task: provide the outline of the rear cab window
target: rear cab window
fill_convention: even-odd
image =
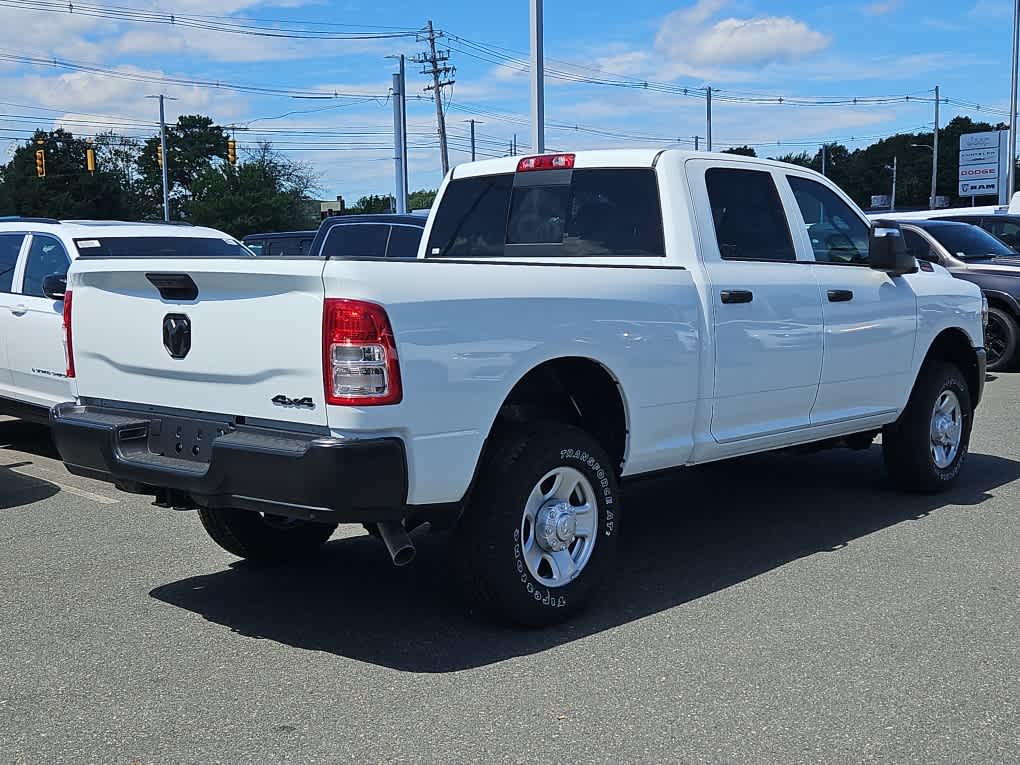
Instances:
[[[547,170],[459,179],[449,182],[437,212],[426,250],[427,257],[463,258],[538,257],[666,257],[656,172],[652,168]]]
[[[238,241],[227,238],[181,236],[177,237],[113,237],[78,238],[73,241],[81,257],[112,257],[135,258],[160,257],[200,257],[204,258],[231,257],[253,257],[252,252]]]

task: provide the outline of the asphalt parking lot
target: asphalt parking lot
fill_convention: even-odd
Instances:
[[[512,630],[476,620],[461,609],[446,574],[444,537],[421,536],[416,564],[399,570],[359,527],[342,528],[316,561],[262,571],[239,564],[207,539],[193,513],[176,513],[64,472],[43,429],[10,419],[0,426],[0,763],[462,762],[585,762],[589,761],[991,763],[1020,762],[1020,375],[1003,375],[989,383],[963,478],[952,494],[931,498],[895,494],[885,479],[877,446],[866,452],[833,451],[802,457],[769,455],[701,469],[626,491],[625,551],[618,579],[590,611],[571,624],[543,632]]]

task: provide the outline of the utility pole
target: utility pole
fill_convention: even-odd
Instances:
[[[826,145],[824,142],[821,146],[821,172],[824,177],[826,174]]]
[[[712,87],[708,86],[706,89],[706,106],[707,116],[706,139],[706,143],[707,151],[712,152]]]
[[[403,173],[403,183],[405,195],[405,210],[408,205],[408,201],[410,192],[408,180],[408,169],[409,163],[408,148],[407,125],[407,110],[405,58],[404,54],[399,54],[400,95],[402,139]]]
[[[407,214],[407,193],[405,185],[405,167],[403,125],[403,120],[401,104],[402,99],[400,73],[392,74],[393,120],[395,188],[395,212],[399,214]]]
[[[471,162],[476,160],[475,126],[476,120],[472,118],[469,120],[470,126],[470,136],[471,158]]]
[[[1012,196],[1016,190],[1017,119],[1018,64],[1020,66],[1020,0],[1017,0],[1014,7],[1011,78],[1011,93],[1009,127],[1009,152],[1007,173],[1008,181],[1008,193],[1007,204],[1012,200]]]
[[[160,132],[160,151],[162,159],[161,166],[164,215],[164,221],[169,222],[170,218],[168,176],[168,158],[166,143],[166,128],[165,123],[164,100],[168,98],[173,101],[177,99],[167,97],[163,94],[146,96],[149,98],[159,98]]]
[[[890,212],[895,212],[897,176],[897,158],[895,155],[892,167],[892,187],[890,201]]]
[[[699,144],[700,136],[694,136],[694,147],[695,151],[699,151]]]
[[[544,112],[544,57],[543,0],[530,0],[531,72],[531,138],[532,150],[538,154],[545,153]]]
[[[936,85],[935,90],[934,125],[933,136],[933,148],[932,171],[930,199],[930,204],[929,209],[934,210],[936,205],[938,160],[940,120],[939,110],[940,106],[940,88]]]
[[[517,136],[514,132],[512,142],[512,155],[516,157],[518,153],[517,140]]]
[[[437,125],[440,147],[442,169],[445,176],[449,169],[449,161],[446,130],[442,99],[442,88],[454,85],[455,80],[449,78],[456,72],[455,68],[447,65],[449,58],[449,51],[436,51],[436,34],[431,19],[427,24],[424,37],[419,36],[418,41],[427,41],[429,45],[429,50],[412,58],[412,62],[423,65],[422,74],[431,75],[433,82],[423,90],[427,92],[432,91],[436,107]]]

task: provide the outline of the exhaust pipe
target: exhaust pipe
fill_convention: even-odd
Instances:
[[[399,567],[405,566],[412,562],[416,553],[415,548],[407,532],[400,521],[382,521],[377,523],[379,534],[387,549],[394,564]]]

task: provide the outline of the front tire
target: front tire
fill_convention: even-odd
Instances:
[[[208,535],[223,549],[237,556],[256,563],[277,563],[311,556],[327,541],[336,529],[337,524],[318,523],[286,518],[251,511],[228,508],[212,509],[199,509],[199,518]]]
[[[929,361],[923,366],[905,410],[897,422],[883,430],[883,452],[888,473],[901,488],[919,493],[937,493],[949,489],[957,479],[967,456],[972,425],[972,408],[968,386],[961,372],[955,365],[942,361]]]
[[[481,471],[477,492],[452,536],[452,550],[468,601],[494,617],[529,626],[542,626],[564,621],[582,608],[604,577],[616,564],[619,523],[619,507],[616,475],[609,457],[592,437],[578,428],[548,422],[509,432],[492,445]]]
[[[985,345],[988,356],[987,370],[993,372],[1004,371],[1012,365],[1015,356],[1020,335],[1020,328],[1011,314],[997,307],[991,306],[988,312],[988,324],[985,330]]]

